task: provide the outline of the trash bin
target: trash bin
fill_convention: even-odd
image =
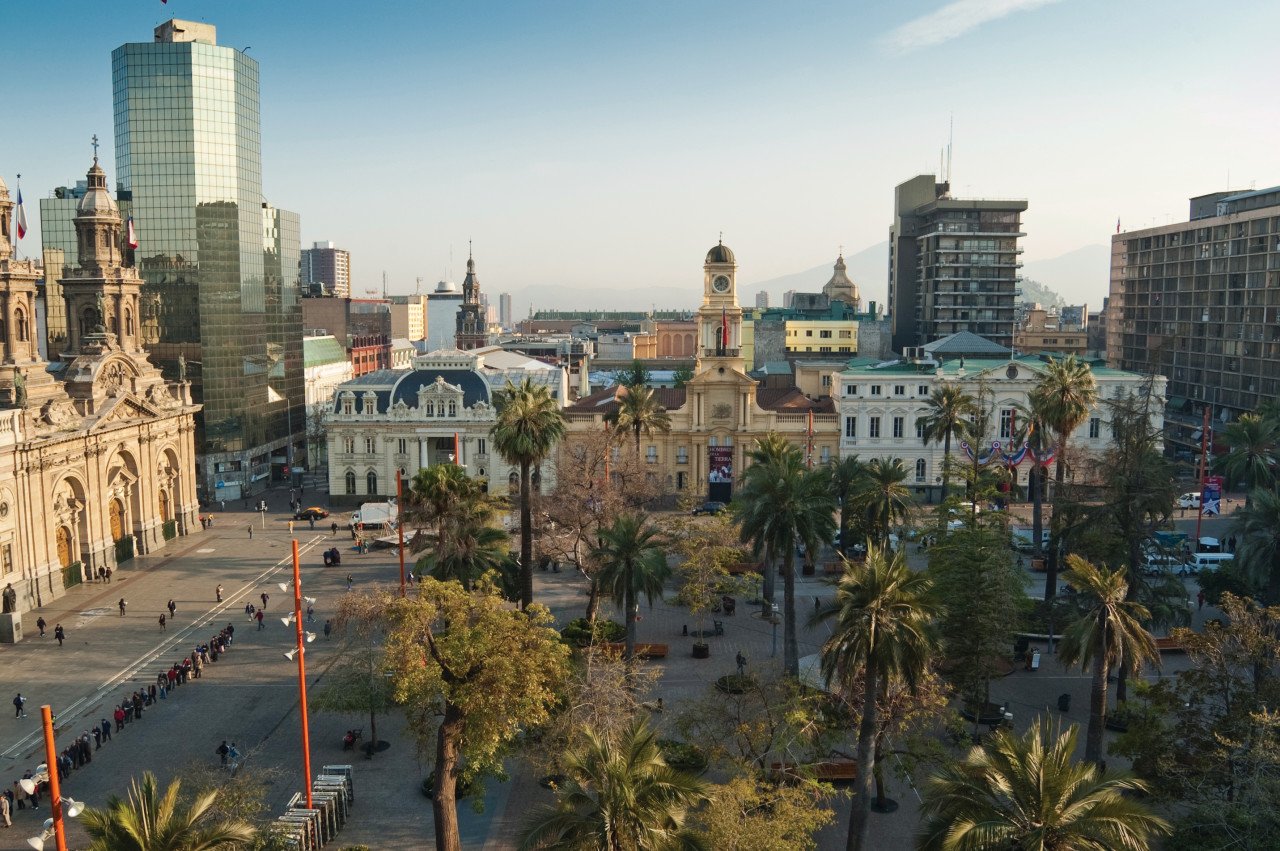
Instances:
[[[1059,696],[1057,703],[1059,711],[1065,713],[1069,711],[1071,696],[1069,693],[1064,693]]]

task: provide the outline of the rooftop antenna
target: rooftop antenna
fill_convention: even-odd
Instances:
[[[386,270],[383,270],[382,275],[382,295],[384,299],[387,297],[387,274]]]
[[[954,113],[950,116],[948,144],[946,150],[946,181],[950,183],[952,176],[952,147],[954,132]]]
[[[415,288],[415,295],[420,295],[421,288],[423,280],[422,276],[418,276],[415,280],[416,281]]]

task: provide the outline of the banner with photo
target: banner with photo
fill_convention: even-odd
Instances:
[[[731,483],[733,479],[733,446],[709,447],[709,482],[714,484],[721,483]]]

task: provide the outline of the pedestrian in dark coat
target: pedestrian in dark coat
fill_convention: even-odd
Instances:
[[[104,717],[100,722],[100,727],[104,741],[110,741],[112,737],[111,723]]]
[[[37,619],[36,624],[38,628],[40,637],[44,637],[47,624],[42,616]]]
[[[65,632],[61,624],[57,624],[55,627],[54,634],[58,642],[60,647],[62,646],[65,638]]]

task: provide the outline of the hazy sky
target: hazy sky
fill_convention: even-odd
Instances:
[[[1092,0],[924,0],[817,2],[369,2],[302,0],[51,0],[22,3],[0,0],[0,36],[7,79],[0,173],[11,188],[20,172],[32,230],[21,247],[38,255],[38,197],[85,174],[91,134],[112,140],[110,52],[126,41],[150,41],[152,28],[170,16],[215,23],[220,44],[245,48],[261,63],[265,189],[271,203],[301,213],[304,244],[327,239],[352,250],[357,289],[379,286],[385,268],[393,291],[409,291],[418,275],[429,285],[447,273],[460,280],[471,237],[484,287],[492,293],[548,283],[611,289],[700,285],[703,254],[722,230],[748,282],[794,272],[885,239],[892,214],[892,186],[918,173],[935,171],[954,114],[953,190],[960,195],[1028,198],[1026,259],[1043,259],[1110,238],[1118,216],[1129,229],[1186,217],[1186,197],[1210,191],[1280,183],[1274,35],[1280,25],[1280,3]],[[883,298],[884,277],[861,282],[865,296]],[[108,140],[102,159],[114,183],[114,153]],[[1081,282],[1081,295],[1102,292],[1105,282]]]

